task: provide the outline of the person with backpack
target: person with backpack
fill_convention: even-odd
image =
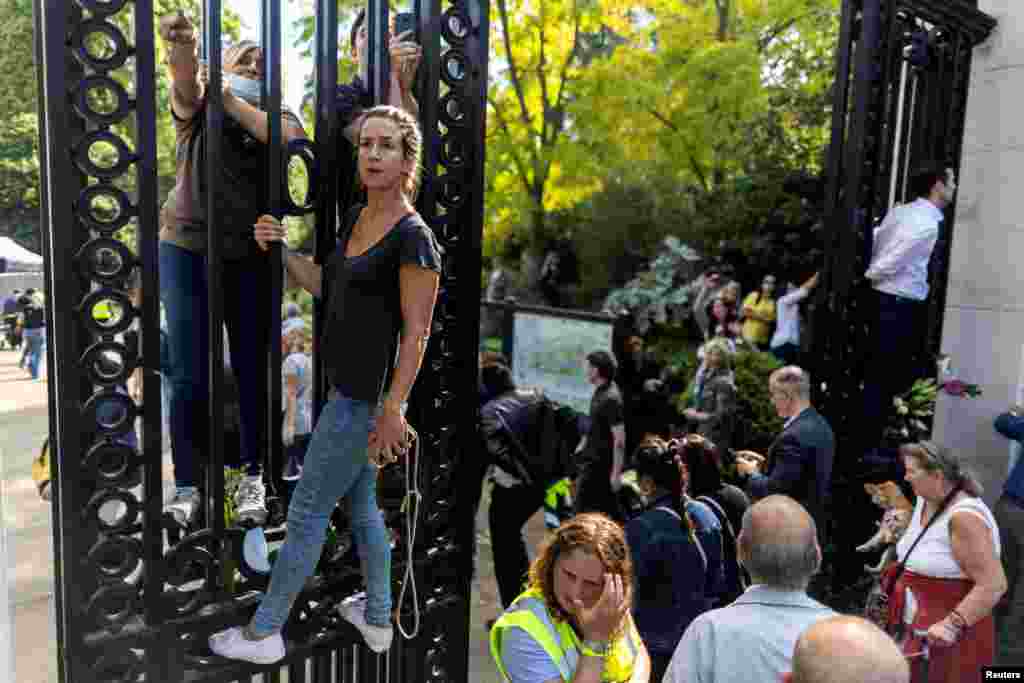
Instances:
[[[501,364],[488,364],[481,369],[481,382],[487,395],[495,396],[481,408],[480,431],[489,460],[493,465],[490,479],[493,485],[489,513],[489,525],[499,597],[504,608],[508,608],[522,591],[529,565],[526,543],[522,531],[523,526],[544,504],[548,487],[568,476],[573,451],[579,436],[574,411],[547,399],[539,392],[517,389],[508,366]]]
[[[645,511],[628,522],[625,528],[626,537],[632,556],[635,583],[633,606],[633,618],[651,658],[651,681],[661,681],[677,644],[691,621],[709,608],[708,594],[712,587],[709,581],[709,565],[714,559],[704,547],[696,520],[691,517],[689,501],[685,495],[685,482],[678,469],[672,452],[662,440],[651,439],[644,442],[634,454],[634,464],[640,488],[647,502]]]
[[[42,356],[45,350],[46,335],[45,324],[45,311],[42,303],[26,292],[18,302],[21,309],[20,320],[20,327],[22,331],[25,347],[23,359],[33,380],[39,379]]]

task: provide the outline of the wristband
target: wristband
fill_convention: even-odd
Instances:
[[[609,654],[610,646],[608,641],[604,641],[591,639],[587,639],[582,642],[580,650],[583,656],[604,658]]]

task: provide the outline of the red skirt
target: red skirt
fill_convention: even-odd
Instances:
[[[929,577],[905,571],[898,581],[889,601],[889,623],[903,623],[906,589],[911,589],[918,607],[911,624],[907,625],[901,647],[905,655],[920,653],[924,648],[925,640],[923,636],[915,636],[914,631],[922,632],[947,616],[958,605],[975,585],[968,579],[948,579]],[[992,665],[995,657],[995,633],[993,617],[989,615],[963,632],[959,641],[951,647],[930,647],[927,663],[920,655],[910,659],[912,683],[963,683],[979,680],[981,668]]]

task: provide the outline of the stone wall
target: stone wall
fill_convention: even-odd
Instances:
[[[962,380],[982,385],[985,395],[975,400],[961,400],[942,395],[937,408],[935,437],[968,457],[986,487],[986,498],[990,503],[997,496],[1007,472],[1009,448],[1007,441],[992,430],[992,419],[1014,401],[1024,398],[1024,225],[1024,126],[1020,115],[1024,108],[1024,3],[1019,0],[980,0],[979,8],[999,20],[999,26],[989,39],[975,50],[965,136],[942,346],[942,351],[951,356],[953,368]]]

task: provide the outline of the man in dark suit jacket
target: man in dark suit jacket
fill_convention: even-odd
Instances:
[[[751,498],[755,500],[774,494],[785,494],[797,500],[808,509],[816,523],[820,540],[824,541],[825,519],[825,506],[829,496],[835,445],[834,434],[828,422],[810,404],[810,379],[807,373],[797,366],[787,366],[774,371],[769,379],[769,393],[778,415],[786,420],[783,430],[773,443],[766,457],[751,451],[738,451],[737,456],[737,470],[740,475],[748,477],[747,488]]]

